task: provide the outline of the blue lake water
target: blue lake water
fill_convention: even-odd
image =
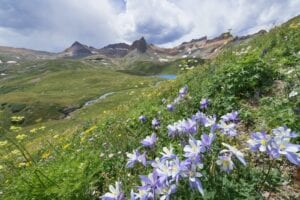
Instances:
[[[177,76],[174,74],[160,74],[162,75],[158,75],[158,77],[166,79],[176,79]]]

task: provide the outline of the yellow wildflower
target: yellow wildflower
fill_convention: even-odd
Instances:
[[[55,139],[56,139],[60,136],[57,134],[52,137]]]
[[[71,144],[69,142],[67,145],[66,143],[63,147],[63,149],[65,149],[69,148]]]
[[[21,153],[18,149],[14,149],[16,150],[11,151],[11,154],[16,155],[20,155]]]
[[[4,166],[2,165],[0,165],[0,170],[3,170],[4,168]]]
[[[2,141],[0,141],[0,147],[6,146],[8,143],[8,141],[6,140]]]
[[[11,126],[10,129],[12,131],[18,132],[19,131],[23,128],[15,126]]]
[[[20,141],[25,140],[23,139],[27,138],[27,135],[23,134],[20,134],[16,136],[16,139]]]
[[[43,158],[41,159],[46,159],[50,156],[50,152],[44,152],[41,157]]]

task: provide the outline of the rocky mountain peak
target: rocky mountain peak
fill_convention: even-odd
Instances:
[[[136,49],[140,52],[142,53],[146,52],[147,48],[147,43],[144,37],[141,37],[140,39],[133,42],[130,48],[131,50]]]

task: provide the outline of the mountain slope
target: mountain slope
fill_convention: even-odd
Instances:
[[[138,163],[136,168],[130,169],[125,168],[127,160],[126,152],[130,152],[138,147],[141,152],[147,151],[147,159],[151,160],[158,156],[164,147],[169,148],[172,144],[175,153],[183,159],[183,150],[177,139],[168,137],[167,126],[181,120],[189,117],[199,109],[199,101],[203,98],[209,98],[210,105],[206,114],[220,116],[234,110],[239,111],[238,138],[229,138],[224,135],[218,136],[210,151],[217,152],[223,149],[222,142],[232,144],[243,152],[248,163],[245,167],[234,157],[234,170],[230,173],[222,172],[216,163],[219,154],[210,154],[203,159],[204,165],[201,169],[201,180],[204,190],[204,197],[196,190],[189,189],[189,181],[181,182],[170,198],[177,199],[245,199],[250,197],[254,199],[273,198],[297,199],[299,195],[296,185],[296,180],[291,179],[294,168],[284,157],[275,161],[264,154],[248,154],[246,148],[246,142],[252,132],[262,131],[271,132],[273,128],[285,125],[299,133],[300,122],[298,109],[300,104],[299,92],[300,78],[300,17],[296,17],[280,27],[276,27],[266,34],[260,35],[250,40],[242,40],[224,47],[222,53],[210,61],[191,70],[172,81],[162,83],[156,88],[151,88],[132,99],[126,104],[121,105],[106,113],[104,119],[96,123],[91,123],[74,132],[71,137],[53,136],[53,141],[45,144],[43,149],[33,156],[35,163],[24,160],[25,165],[18,167],[10,167],[19,164],[18,157],[11,153],[9,168],[3,167],[5,176],[0,183],[3,188],[2,199],[96,199],[107,192],[109,185],[118,180],[123,181],[123,188],[128,198],[132,187],[136,192],[136,186],[140,184],[138,175],[150,173],[152,167],[145,168]],[[182,103],[178,104],[173,112],[168,111],[164,102],[171,103],[178,95],[178,89],[185,85],[189,87],[188,93]],[[147,136],[151,135],[154,130],[158,138],[155,147],[150,150],[140,147],[140,142]],[[157,117],[160,121],[160,126],[153,128],[151,121]],[[137,118],[144,114],[147,118],[146,123],[140,123]],[[200,132],[193,135],[200,140]],[[294,142],[299,143],[299,139],[295,138]],[[209,133],[209,129],[204,130]]]

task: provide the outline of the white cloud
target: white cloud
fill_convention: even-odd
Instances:
[[[177,44],[181,42],[204,36],[213,37],[218,35],[230,29],[236,34],[242,35],[252,33],[264,28],[268,29],[274,24],[281,23],[298,14],[300,10],[300,0],[221,0],[109,0],[46,0],[42,1],[36,0],[21,1],[17,0],[0,0],[0,45],[14,46],[55,51],[59,51],[64,49],[76,40],[96,47],[100,47],[109,43],[126,41],[130,42],[144,35],[148,41],[167,46]]]

